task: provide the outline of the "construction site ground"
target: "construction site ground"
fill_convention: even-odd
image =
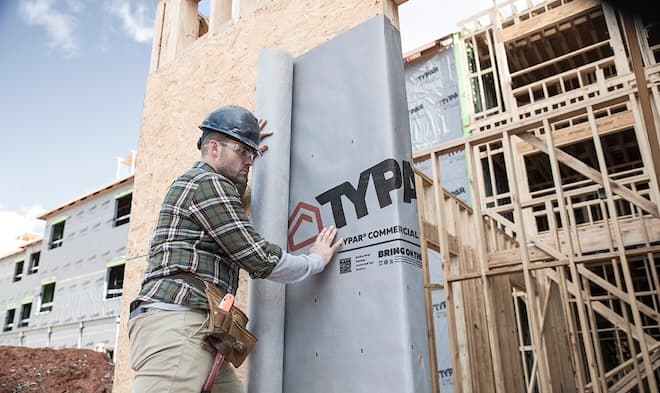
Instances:
[[[111,359],[104,353],[83,349],[64,349],[34,348],[7,346],[0,346],[0,393],[28,392],[71,393],[108,393],[112,391],[114,366]]]

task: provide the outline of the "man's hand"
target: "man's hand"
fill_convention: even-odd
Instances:
[[[260,141],[273,134],[273,132],[271,131],[265,131],[263,130],[265,126],[267,123],[267,121],[263,119],[259,119],[258,124],[261,131],[260,132]],[[263,145],[259,146],[259,149],[262,154],[268,150],[268,145]]]
[[[322,229],[322,231],[318,234],[316,239],[314,243],[310,249],[310,253],[314,253],[320,255],[324,261],[324,265],[327,265],[334,255],[341,244],[343,239],[339,239],[333,245],[333,241],[337,233],[337,229],[333,226],[329,226]]]

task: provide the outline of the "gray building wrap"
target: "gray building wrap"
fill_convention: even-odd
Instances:
[[[430,392],[430,372],[426,331],[419,236],[410,140],[399,33],[384,16],[378,16],[294,59],[288,250],[293,253],[306,253],[315,236],[323,226],[335,225],[344,241],[338,253],[323,273],[301,283],[287,286],[285,307],[284,392]]]
[[[405,76],[413,151],[423,150],[462,137],[463,132],[460,91],[455,52],[453,46],[406,65]],[[469,187],[467,172],[467,166],[464,151],[458,151],[439,157],[439,166],[442,170],[442,183],[444,187],[465,203],[470,204]],[[417,164],[419,168],[428,175],[432,177],[430,159]]]

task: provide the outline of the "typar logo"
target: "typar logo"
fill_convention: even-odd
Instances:
[[[322,230],[323,225],[319,208],[306,202],[300,201],[296,206],[288,221],[288,226],[289,230],[288,237],[288,247],[290,252],[294,252],[314,242],[318,233]],[[309,224],[303,226],[304,221]],[[315,232],[313,226],[316,224]],[[300,240],[300,236],[305,239]],[[310,223],[312,226],[310,230]],[[314,233],[310,236],[308,235]]]

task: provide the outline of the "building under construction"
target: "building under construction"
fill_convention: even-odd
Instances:
[[[431,369],[437,370],[433,291],[442,290],[446,302],[447,328],[453,390],[460,392],[657,392],[660,379],[660,295],[656,259],[660,253],[659,187],[660,147],[657,127],[660,109],[660,33],[654,21],[628,14],[597,0],[555,0],[543,2],[527,0],[503,2],[459,24],[458,34],[414,53],[407,60],[419,61],[450,46],[455,49],[462,113],[462,136],[415,151],[415,162],[428,161],[427,171],[415,171],[424,269]],[[200,15],[194,0],[159,0],[151,65],[146,91],[133,203],[136,214],[131,220],[122,317],[124,327],[129,303],[138,288],[157,211],[167,184],[196,158],[191,127],[218,103],[231,102],[253,108],[258,48],[280,46],[296,56],[377,14],[386,15],[396,25],[398,0],[328,2],[254,1],[212,1],[210,17]],[[465,158],[470,206],[442,188],[447,174],[440,158],[460,151]],[[120,332],[119,358],[114,391],[129,391],[131,376],[127,351],[126,329]],[[441,255],[441,280],[431,276],[431,254]],[[445,390],[438,373],[433,373],[433,392]]]
[[[660,235],[658,175],[660,171],[658,132],[660,105],[660,25],[595,0],[555,0],[543,2],[505,2],[459,23],[459,36],[439,41],[408,56],[411,63],[456,44],[459,48],[456,62],[465,99],[465,136],[415,152],[415,161],[431,160],[430,173],[417,172],[418,196],[424,247],[441,253],[443,280],[438,283],[429,278],[429,257],[426,264],[427,305],[433,290],[442,289],[447,299],[447,312],[455,390],[466,392],[657,392],[660,379],[660,298],[659,281]],[[443,189],[442,177],[448,173],[438,163],[442,156],[460,151],[466,157],[471,207]]]

